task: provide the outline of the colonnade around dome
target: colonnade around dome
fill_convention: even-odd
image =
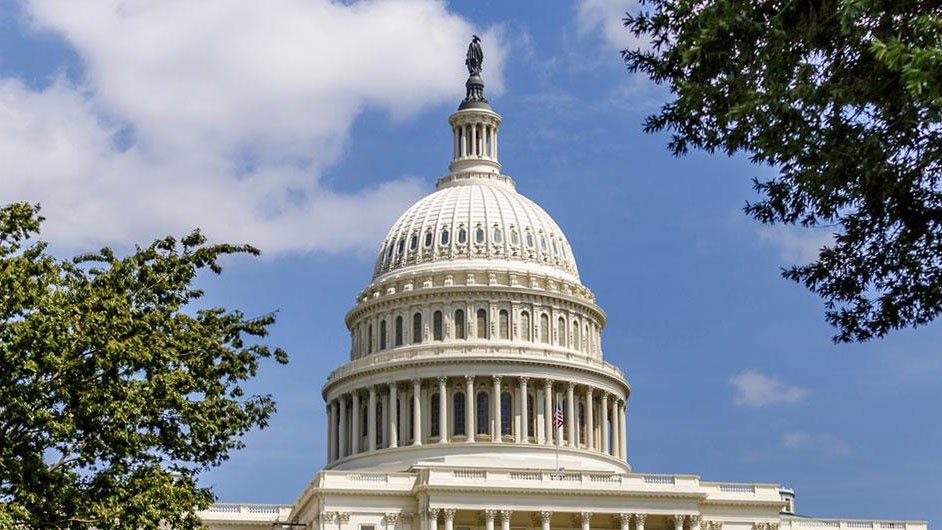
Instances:
[[[328,467],[362,453],[439,444],[462,444],[465,452],[474,444],[518,444],[522,450],[535,445],[552,447],[557,446],[600,453],[624,462],[627,456],[626,396],[590,385],[544,378],[496,375],[484,376],[455,374],[368,385],[345,392],[330,399],[327,407]],[[554,426],[554,414],[559,406],[563,425]]]

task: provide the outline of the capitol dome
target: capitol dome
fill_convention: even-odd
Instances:
[[[349,361],[332,372],[321,393],[328,404],[328,469],[405,471],[433,463],[466,466],[484,459],[497,466],[516,466],[523,458],[533,466],[549,468],[571,467],[611,473],[628,471],[626,407],[631,390],[621,370],[603,359],[601,339],[606,317],[590,290],[582,285],[572,250],[560,226],[538,205],[517,192],[515,182],[503,173],[498,157],[498,132],[502,119],[485,100],[480,76],[470,75],[466,98],[449,118],[453,140],[449,173],[437,179],[436,190],[404,211],[380,244],[371,280],[344,319],[350,334]]]
[[[411,272],[439,268],[445,262],[449,268],[463,270],[499,266],[520,271],[532,271],[575,283],[579,281],[575,260],[565,235],[553,219],[537,204],[516,192],[514,183],[509,177],[491,173],[447,175],[439,179],[436,191],[420,200],[402,214],[389,231],[379,251],[374,270],[374,281],[381,276],[406,270]]]

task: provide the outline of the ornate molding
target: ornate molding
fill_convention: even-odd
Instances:
[[[553,515],[553,511],[540,511],[539,516],[541,523],[545,524],[549,523]]]
[[[447,508],[443,510],[443,517],[446,523],[454,520],[454,516],[456,512],[456,509],[451,508]]]
[[[672,516],[674,522],[675,528],[683,528],[687,516],[682,514],[676,514]],[[608,395],[606,393],[603,397],[603,399],[607,399]],[[759,530],[758,528],[754,530]]]
[[[493,522],[496,516],[497,512],[497,510],[493,509],[485,509],[484,511],[483,509],[483,514],[484,520],[489,522]]]
[[[513,512],[510,510],[500,510],[500,511],[502,522],[509,524],[510,520],[510,518]]]
[[[385,525],[396,525],[399,519],[400,513],[390,512],[384,514]]]
[[[340,523],[345,523],[349,522],[350,518],[350,513],[348,512],[338,512],[338,516]]]
[[[647,514],[643,513],[636,513],[632,515],[634,515],[634,520],[637,528],[643,527],[644,524],[647,516]]]

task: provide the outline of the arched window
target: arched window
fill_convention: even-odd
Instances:
[[[431,247],[433,242],[433,234],[431,231],[427,231],[425,235],[424,246],[427,247]]]
[[[433,314],[433,340],[439,341],[443,341],[443,316],[441,311],[435,311]]]
[[[511,435],[512,431],[511,427],[513,418],[512,413],[513,409],[512,404],[512,397],[510,393],[502,393],[500,402],[501,412],[501,425],[500,427],[502,435]]]
[[[579,438],[580,442],[584,444],[586,443],[585,418],[585,407],[581,402],[578,407],[578,412]]]
[[[511,228],[510,235],[510,240],[511,244],[515,246],[519,245],[519,236],[517,231],[515,228]]]
[[[479,226],[478,226],[475,231],[475,242],[478,244],[483,244],[485,241],[485,233],[483,228]]]
[[[579,325],[578,321],[574,321],[572,327],[572,332],[573,348],[578,350],[580,347],[580,332]]]
[[[368,431],[368,413],[369,409],[367,404],[364,404],[362,408],[361,415],[361,430],[360,437],[367,437]]]
[[[544,343],[549,343],[549,318],[546,313],[542,313],[540,319],[540,341]]]
[[[479,391],[476,397],[476,434],[489,434],[489,397],[487,393],[483,391]]]
[[[454,435],[466,435],[465,426],[465,394],[461,392],[456,392],[453,396],[453,412],[454,410],[453,431]]]
[[[449,244],[449,236],[450,236],[449,232],[447,228],[443,228],[441,232],[440,239],[440,245],[444,246]]]
[[[377,447],[381,447],[383,442],[383,403],[380,401],[378,401],[376,406],[375,429],[375,438]]]
[[[500,228],[495,226],[493,232],[493,236],[492,238],[494,243],[498,244],[502,243],[502,232]]]
[[[545,236],[541,234],[540,237],[540,243],[541,249],[545,252],[548,250]]]
[[[465,244],[467,241],[467,231],[465,227],[461,226],[459,229],[457,238],[457,242],[460,244]]]
[[[559,254],[556,240],[552,238],[551,242],[554,255],[558,255]]]
[[[455,311],[454,319],[455,335],[455,339],[466,339],[466,331],[465,312],[460,309]]]
[[[499,313],[499,337],[502,339],[509,339],[509,314],[507,310],[501,310]]]
[[[415,416],[415,409],[413,400],[407,400],[408,406],[408,431],[409,439],[413,439],[414,428]],[[405,436],[405,433],[402,434]]]
[[[489,335],[488,331],[487,312],[484,308],[478,310],[476,315],[477,319],[477,338],[487,339]]]
[[[387,251],[386,256],[387,263],[390,260],[393,254],[394,250],[394,246],[392,242],[389,243]]]
[[[396,317],[395,322],[395,346],[402,346],[403,342],[403,319],[401,315]]]
[[[410,239],[410,246],[409,244],[410,251],[414,251],[417,249],[418,243],[418,236],[417,234],[413,234]]]
[[[582,349],[585,351],[589,351],[589,345],[591,337],[590,336],[588,323],[585,323],[584,326],[583,340],[584,340],[586,344],[584,344]]]
[[[413,316],[412,344],[420,343],[422,339],[422,317],[421,313],[416,312]]]
[[[368,353],[372,352],[373,346],[373,325],[369,323],[368,328],[368,338],[367,349]]]
[[[400,257],[402,255],[404,250],[405,244],[405,240],[403,239],[399,239],[397,246],[397,253]]]
[[[522,340],[528,341],[532,340],[531,332],[532,332],[529,313],[526,311],[522,311],[520,314],[520,324],[521,328],[520,331]]]
[[[382,350],[386,349],[387,345],[387,328],[386,321],[384,318],[380,323],[380,342],[379,349]]]
[[[440,419],[439,415],[440,399],[440,395],[437,393],[431,396],[430,401],[430,436],[440,436]]]
[[[526,431],[525,436],[533,436],[536,430],[535,427],[535,413],[533,403],[533,395],[528,393],[527,398],[527,410]]]
[[[558,322],[557,330],[559,334],[559,344],[563,346],[567,346],[567,331],[564,317],[559,317]]]
[[[525,236],[526,240],[526,244],[528,248],[533,248],[534,246],[534,241],[533,236],[531,232],[527,231]]]

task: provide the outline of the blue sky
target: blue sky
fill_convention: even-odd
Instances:
[[[796,489],[799,512],[819,516],[942,520],[942,413],[942,327],[936,324],[864,345],[833,345],[820,300],[780,277],[780,268],[804,259],[829,235],[760,227],[740,210],[753,195],[749,178],[769,174],[744,160],[694,153],[678,160],[667,153],[665,135],[644,135],[640,124],[666,93],[625,72],[617,51],[631,42],[616,23],[626,2],[584,0],[526,5],[521,2],[379,2],[336,4],[302,0],[264,2],[109,0],[90,5],[52,0],[0,0],[0,201],[42,201],[48,219],[45,236],[63,254],[105,244],[123,247],[200,225],[215,239],[251,242],[266,250],[263,259],[232,259],[222,277],[204,278],[208,303],[242,308],[249,314],[280,311],[270,341],[290,351],[289,367],[266,366],[252,390],[274,394],[280,410],[267,430],[248,435],[247,448],[204,478],[224,501],[292,502],[325,461],[324,408],[319,389],[331,369],[345,361],[349,342],[342,318],[369,279],[373,254],[386,228],[446,170],[452,142],[446,119],[463,95],[463,52],[472,31],[484,36],[487,94],[503,119],[500,154],[506,172],[559,222],[572,244],[582,277],[609,316],[602,343],[606,358],[624,369],[633,387],[628,422],[630,462],[638,472],[697,473],[707,480],[778,482]]]

